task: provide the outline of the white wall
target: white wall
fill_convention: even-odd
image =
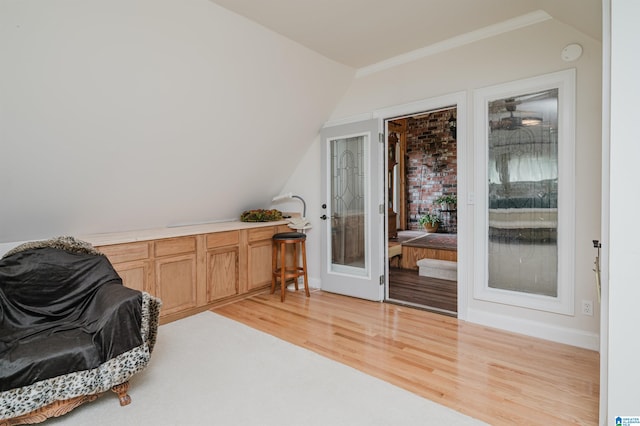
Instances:
[[[0,244],[48,237],[63,234],[84,234],[161,227],[172,224],[234,219],[245,209],[267,207],[272,196],[277,194],[313,141],[319,129],[351,81],[354,72],[206,0],[2,0],[0,10]]]
[[[601,43],[557,21],[548,21],[539,24],[478,42],[374,74],[356,79],[332,114],[331,119],[336,120],[368,113],[379,109],[466,90],[469,110],[467,126],[469,130],[467,151],[469,160],[467,165],[468,188],[473,188],[473,89],[575,67],[577,71],[576,234],[576,316],[566,316],[476,300],[469,290],[469,319],[505,327],[511,326],[520,331],[595,349],[598,347],[599,309],[597,305],[593,317],[579,315],[581,301],[585,299],[597,301],[592,267],[595,254],[590,240],[599,239],[600,201]],[[565,45],[578,42],[584,47],[584,54],[578,61],[571,63],[562,62],[560,52]],[[307,186],[319,192],[321,182],[308,180]],[[310,267],[313,272],[319,270],[319,258],[311,260]],[[466,239],[472,238],[473,226],[470,222]],[[319,163],[319,149],[315,144],[312,148]],[[473,206],[469,206],[469,217],[473,217]]]
[[[640,39],[637,18],[640,14],[640,3],[620,0],[611,0],[611,53],[610,146],[610,240],[603,243],[604,248],[609,250],[608,369],[608,406],[604,406],[607,424],[613,425],[616,416],[640,416],[640,403],[638,397],[638,385],[640,381],[640,369],[638,365],[638,355],[640,351],[640,342],[638,327],[640,323],[638,265],[640,257],[638,214],[640,210],[640,201],[637,197],[640,174],[638,163],[640,156],[640,146],[638,142],[637,117],[639,112],[640,85],[637,74],[640,64],[636,40]]]
[[[307,206],[307,218],[313,227],[306,231],[307,237],[306,244],[309,280],[312,287],[320,288],[320,279],[321,237],[320,230],[322,225],[320,217],[325,211],[321,209],[321,204],[327,200],[321,200],[321,192],[319,187],[321,180],[320,147],[320,139],[318,135],[307,152],[300,160],[284,187],[283,193],[290,192],[303,198]],[[291,202],[274,204],[273,207],[286,211],[301,212],[302,204],[296,200],[289,201]]]
[[[468,127],[472,135],[472,89],[576,66],[578,71],[576,304],[583,299],[596,300],[592,274],[592,239],[599,238],[600,43],[565,25],[552,20],[355,80],[336,108],[336,103],[351,82],[353,72],[206,0],[48,0],[6,0],[0,3],[0,139],[2,150],[0,157],[0,244],[67,234],[84,234],[156,227],[172,224],[237,218],[242,209],[266,207],[274,194],[291,191],[305,197],[314,227],[309,234],[309,268],[313,280],[319,278],[320,150],[317,134],[323,121],[340,118],[463,90],[468,93]],[[527,320],[586,333],[587,338],[597,335],[599,309],[594,317],[567,317],[532,311],[523,314]],[[523,310],[469,299],[469,305],[474,311],[521,317]],[[570,65],[560,60],[560,49],[570,42],[582,43],[585,55]],[[468,154],[473,159],[473,143]]]

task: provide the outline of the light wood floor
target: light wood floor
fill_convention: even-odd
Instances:
[[[562,425],[567,424],[598,425],[599,355],[595,352],[488,328],[441,315],[397,305],[372,302],[316,291],[305,299],[303,292],[287,293],[286,301],[281,304],[279,294],[260,294],[251,298],[213,309],[213,311],[350,366],[441,404],[493,425]],[[282,369],[288,364],[283,360]]]
[[[411,304],[416,304],[436,312],[445,312],[453,317],[457,316],[457,281],[452,281],[418,275],[418,271],[398,268],[389,268],[389,298],[399,302],[408,302]]]

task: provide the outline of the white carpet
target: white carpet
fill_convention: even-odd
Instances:
[[[213,313],[206,312],[159,327],[158,341],[148,368],[131,379],[131,405],[121,408],[114,393],[110,392],[62,417],[48,421],[47,425],[259,425],[297,426],[314,425],[483,425],[483,423],[329,359]]]

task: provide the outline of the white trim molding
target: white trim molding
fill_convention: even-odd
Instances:
[[[475,230],[474,298],[481,300],[566,315],[574,316],[575,270],[575,92],[576,69],[570,69],[480,89],[474,90],[475,133],[474,138],[476,147],[475,182],[476,205]],[[490,101],[543,91],[558,88],[558,192],[557,223],[558,230],[557,245],[557,296],[546,296],[518,291],[506,290],[489,287],[488,278],[488,142],[489,129],[488,118],[488,106]]]
[[[371,65],[360,68],[355,72],[355,78],[359,78],[414,61],[475,42],[542,22],[553,18],[549,14],[542,10],[538,10],[502,22],[484,27],[477,30],[462,34],[440,42],[393,57]]]
[[[457,160],[458,164],[457,193],[459,200],[467,200],[471,198],[468,185],[469,155],[470,150],[468,146],[471,142],[467,136],[468,132],[467,91],[460,91],[454,93],[384,108],[373,111],[372,116],[382,121],[390,119],[413,115],[417,113],[436,110],[448,107],[455,107],[457,116]],[[459,202],[458,207],[458,254],[458,297],[457,318],[466,321],[468,305],[468,295],[470,291],[473,270],[471,261],[472,237],[470,233],[471,228],[472,212],[469,203]]]
[[[564,327],[520,318],[508,315],[499,314],[483,310],[472,308],[468,310],[468,321],[473,323],[530,336],[583,348],[595,351],[599,350],[600,342],[600,338],[597,333],[589,332],[582,330]]]
[[[372,113],[361,113],[363,114],[358,114],[328,121],[322,126],[323,129],[328,128],[344,125],[350,124],[357,123],[373,119],[374,118]]]

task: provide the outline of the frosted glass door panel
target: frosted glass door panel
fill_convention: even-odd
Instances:
[[[367,185],[365,171],[365,136],[356,136],[342,139],[335,139],[330,142],[331,185],[331,270],[337,272],[347,272],[354,274],[367,275],[366,254],[367,247],[365,233],[366,211],[365,189]]]

